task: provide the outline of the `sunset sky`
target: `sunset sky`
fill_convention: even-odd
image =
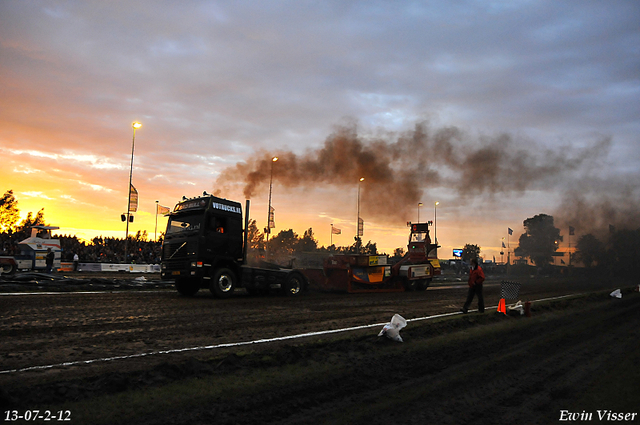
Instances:
[[[484,258],[500,260],[500,243],[512,227],[511,248],[523,231],[522,221],[539,213],[552,214],[568,245],[568,225],[577,228],[571,244],[588,231],[603,234],[609,225],[640,227],[640,3],[633,1],[455,1],[451,2],[331,1],[24,1],[0,1],[0,191],[13,190],[23,216],[44,207],[46,222],[61,227],[60,232],[88,239],[98,235],[124,237],[127,196],[134,120],[143,124],[136,132],[133,183],[139,192],[140,205],[129,233],[144,230],[154,237],[156,201],[171,208],[182,196],[196,196],[206,190],[240,202],[251,196],[251,214],[261,229],[266,225],[271,156],[281,158],[274,166],[273,205],[276,211],[276,232],[291,228],[301,235],[311,226],[320,244],[329,246],[331,223],[343,231],[332,239],[338,245],[352,245],[355,232],[358,185],[361,176],[361,215],[365,222],[364,242],[370,240],[387,253],[407,244],[407,221],[417,221],[419,201],[421,221],[433,220],[437,200],[437,232],[441,258],[451,258],[451,250],[469,243],[480,245]],[[158,231],[164,230],[166,218],[159,216]]]

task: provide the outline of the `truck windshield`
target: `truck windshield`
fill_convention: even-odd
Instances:
[[[411,242],[423,242],[426,238],[426,233],[412,233],[411,236]]]
[[[174,235],[182,233],[192,232],[196,232],[200,230],[202,225],[203,216],[199,214],[192,214],[188,215],[183,215],[176,217],[170,217],[167,228],[167,235]]]

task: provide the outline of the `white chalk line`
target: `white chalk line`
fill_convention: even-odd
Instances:
[[[297,339],[366,329],[373,327],[382,327],[389,322],[382,323],[370,324],[332,330],[319,331],[293,335],[232,343],[226,343],[204,346],[165,350],[122,356],[118,356],[103,358],[80,361],[67,362],[50,365],[35,366],[23,368],[6,370],[0,371],[0,374],[6,374],[30,371],[51,369],[61,367],[75,366],[79,365],[130,359],[165,354],[169,354],[225,348],[244,346]],[[413,322],[463,314],[461,311],[456,312],[447,313],[410,319],[406,322]],[[538,302],[553,300],[582,295],[583,294],[572,294],[562,296],[542,299],[531,301]],[[497,308],[499,306],[495,306],[487,307],[487,309]],[[469,310],[469,312],[474,312],[478,310]]]

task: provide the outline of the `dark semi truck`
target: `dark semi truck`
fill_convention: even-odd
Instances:
[[[193,296],[202,288],[208,288],[216,298],[226,298],[231,296],[236,288],[245,288],[248,293],[253,295],[262,294],[277,290],[287,295],[298,295],[306,289],[308,283],[304,275],[298,270],[281,267],[270,263],[262,262],[256,267],[247,266],[247,232],[249,220],[249,203],[247,199],[243,226],[242,204],[213,196],[206,193],[202,196],[194,198],[183,198],[168,215],[168,223],[162,249],[161,274],[163,280],[174,280],[176,288],[181,295]]]

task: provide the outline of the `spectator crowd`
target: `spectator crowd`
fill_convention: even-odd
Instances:
[[[77,253],[80,262],[87,263],[95,262],[129,264],[160,264],[162,241],[148,241],[145,233],[139,233],[134,236],[129,236],[126,248],[124,238],[96,237],[89,242],[81,241],[75,236],[65,235],[54,235],[53,239],[59,239],[62,251],[62,262],[72,262]],[[0,238],[0,255],[19,255],[21,251],[16,240],[7,233],[1,233]],[[128,254],[125,259],[125,250]]]

